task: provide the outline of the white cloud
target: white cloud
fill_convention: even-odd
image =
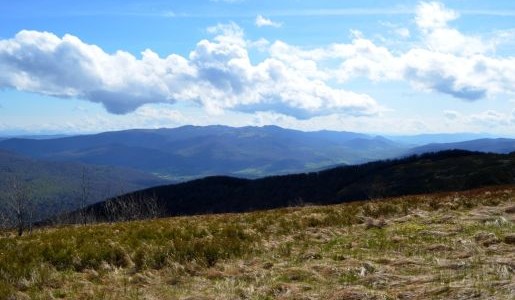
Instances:
[[[269,46],[270,46],[270,41],[264,38],[261,38],[255,41],[248,41],[248,47],[257,49],[258,51],[265,52],[267,51]]]
[[[375,80],[404,80],[410,82],[415,89],[429,91],[434,91],[470,101],[476,100],[498,94],[515,94],[515,57],[503,57],[488,54],[494,52],[496,45],[500,43],[500,39],[496,36],[490,40],[485,40],[479,37],[467,36],[448,26],[448,22],[457,18],[458,14],[436,2],[426,3],[422,2],[419,6],[415,19],[421,31],[421,42],[403,53],[395,54],[389,49],[378,45],[362,36],[356,36],[351,44],[334,44],[324,49],[323,59],[334,58],[341,59],[340,68],[332,74],[342,82],[360,76]]]
[[[275,27],[277,28],[282,26],[282,23],[272,21],[272,20],[265,17],[261,15],[257,15],[256,19],[255,20],[255,25],[258,27],[262,27],[266,26]]]
[[[466,55],[484,53],[493,50],[494,45],[494,41],[485,41],[478,37],[464,35],[457,30],[449,26],[449,22],[459,18],[459,14],[453,10],[446,8],[443,4],[436,2],[421,2],[417,7],[416,12],[415,21],[423,35],[423,39],[426,47],[433,51],[462,55]]]
[[[466,35],[448,25],[460,15],[437,2],[421,2],[418,7],[415,19],[421,39],[405,51],[396,51],[367,39],[360,31],[352,31],[352,41],[348,43],[337,43],[317,48],[305,49],[279,41],[270,42],[264,39],[248,41],[240,27],[233,23],[210,27],[207,31],[213,37],[199,41],[187,57],[175,54],[161,57],[151,50],[146,50],[138,57],[123,51],[108,53],[96,45],[88,44],[71,35],[60,37],[48,32],[20,31],[14,38],[0,40],[0,88],[11,88],[64,98],[74,97],[103,104],[109,112],[123,115],[145,104],[186,102],[200,105],[212,114],[220,115],[228,110],[243,112],[267,112],[304,119],[335,114],[350,116],[365,116],[376,115],[385,109],[368,95],[343,89],[335,83],[344,84],[350,80],[361,77],[374,81],[407,81],[414,89],[445,94],[471,101],[501,94],[512,98],[515,93],[515,56],[505,57],[493,54],[498,44],[505,42],[512,31],[505,31],[488,40],[480,37]],[[251,62],[248,49],[257,49],[265,55],[260,62]],[[391,29],[405,29],[398,25],[383,23]],[[412,34],[408,29],[403,35]]]
[[[127,113],[146,103],[157,103],[194,102],[200,104],[210,113],[220,114],[225,110],[251,111],[270,110],[303,118],[337,112],[354,115],[369,115],[377,113],[382,108],[369,96],[331,87],[322,80],[311,77],[303,73],[303,68],[290,65],[287,61],[270,57],[255,65],[251,63],[247,50],[249,46],[240,27],[233,23],[211,27],[207,31],[215,36],[210,40],[201,40],[187,58],[174,54],[162,58],[150,50],[145,50],[139,58],[121,50],[111,55],[97,46],[85,43],[70,34],[60,38],[49,32],[21,31],[12,39],[0,40],[0,65],[5,71],[0,74],[0,87],[6,87],[64,98],[75,97],[103,104],[109,112],[117,114]]]
[[[147,50],[142,53],[142,58],[138,59],[127,52],[119,51],[113,54],[108,54],[98,47],[94,45],[85,44],[75,36],[69,35],[60,38],[51,33],[32,31],[21,31],[13,39],[0,41],[0,64],[5,71],[0,74],[0,86],[65,98],[70,97],[76,97],[102,103],[112,113],[125,113],[132,110],[145,103],[154,102],[172,102],[180,98],[180,90],[175,86],[167,86],[162,80],[169,80],[179,83],[192,75],[194,71],[185,59],[176,55],[171,55],[164,59],[160,59],[153,51]]]
[[[418,27],[424,30],[430,30],[447,27],[447,23],[458,18],[459,14],[454,11],[446,9],[444,5],[438,2],[420,2],[416,9],[416,15],[415,20]]]

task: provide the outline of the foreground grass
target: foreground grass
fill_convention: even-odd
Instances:
[[[330,206],[293,208],[254,213],[188,217],[110,224],[42,229],[20,238],[6,232],[0,238],[0,299],[449,299],[487,298],[492,299],[514,299],[515,287],[513,276],[515,269],[514,223],[515,187],[503,187],[455,193],[415,196]]]

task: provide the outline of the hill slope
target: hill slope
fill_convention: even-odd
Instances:
[[[93,219],[101,221],[112,221],[120,217],[125,220],[128,212],[121,210],[129,204],[136,211],[140,212],[146,209],[149,201],[155,201],[161,216],[233,212],[240,212],[298,205],[305,203],[322,204],[340,203],[347,201],[433,192],[464,190],[483,186],[515,183],[515,153],[507,155],[478,153],[463,151],[447,151],[434,154],[429,154],[396,160],[375,162],[362,165],[341,167],[319,172],[269,177],[254,180],[225,177],[211,177],[178,184],[157,187],[121,196],[89,207],[86,212]],[[77,219],[76,212],[67,216],[70,222]]]
[[[446,150],[457,149],[471,151],[476,151],[496,153],[509,153],[515,151],[515,139],[496,138],[498,139],[479,139],[460,142],[452,143],[433,143],[426,145],[413,148],[408,152],[411,154],[418,154],[430,152],[436,152]]]
[[[127,167],[158,174],[176,179],[196,178],[211,175],[230,175],[248,177],[257,177],[273,174],[281,174],[318,169],[339,164],[351,164],[399,156],[406,150],[402,145],[380,137],[374,137],[358,133],[325,131],[313,132],[305,132],[280,128],[275,126],[234,128],[223,126],[211,126],[203,127],[185,126],[181,128],[149,130],[131,130],[45,140],[11,139],[0,142],[0,149],[4,149],[33,157],[63,161],[78,161],[92,164]]]
[[[253,213],[183,217],[123,223],[63,227],[37,230],[30,235],[19,238],[8,232],[0,235],[0,299],[257,299],[364,299],[512,299],[514,289],[515,251],[515,185],[466,192],[423,195],[320,207],[292,208]]]
[[[10,188],[8,181],[15,175],[26,187],[34,204],[33,210],[38,214],[34,218],[45,218],[55,214],[73,210],[79,207],[78,201],[83,175],[85,179],[84,183],[88,189],[87,204],[91,204],[118,194],[164,184],[169,182],[150,174],[132,170],[112,167],[94,166],[79,163],[67,162],[51,162],[33,159],[5,151],[0,151],[0,211],[6,208],[4,200]]]

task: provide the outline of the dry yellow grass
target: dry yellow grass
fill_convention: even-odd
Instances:
[[[515,299],[515,244],[515,186],[454,193],[414,196],[330,206],[293,208],[251,213],[174,218],[126,223],[43,229],[23,238],[6,235],[0,239],[0,294],[6,299],[471,299]],[[35,259],[25,263],[10,251],[31,251]],[[69,251],[60,255],[47,253],[48,249]]]

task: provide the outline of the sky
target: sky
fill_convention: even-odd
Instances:
[[[139,128],[179,127],[183,125],[276,126],[304,130],[341,130],[380,134],[452,133],[461,132],[485,133],[515,137],[515,1],[450,0],[446,1],[347,1],[325,0],[308,1],[288,0],[279,1],[227,0],[183,1],[128,1],[0,0],[0,135],[33,134],[75,134]]]

